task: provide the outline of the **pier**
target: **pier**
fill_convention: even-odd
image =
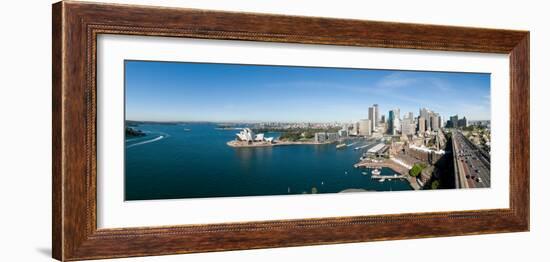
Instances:
[[[374,175],[374,174],[370,177],[373,179],[407,179],[407,177],[406,176],[401,174],[401,175],[396,174],[394,175]]]

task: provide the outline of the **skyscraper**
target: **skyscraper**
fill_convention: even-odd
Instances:
[[[438,114],[436,113],[432,113],[430,117],[430,125],[433,131],[434,131],[438,130],[440,125],[439,120],[440,119]]]
[[[373,106],[375,109],[375,119],[376,127],[380,121],[379,114],[379,108],[378,104],[374,104]]]
[[[377,124],[376,118],[378,114],[377,109],[377,105],[373,105],[373,106],[368,108],[368,119],[370,120],[371,124],[371,129],[373,132],[376,128],[376,124]]]
[[[387,127],[387,133],[391,135],[395,134],[394,133],[394,129],[393,126],[394,122],[395,114],[393,110],[391,110],[388,112]]]
[[[353,122],[351,134],[355,135],[359,135],[359,122],[355,122],[354,124]]]
[[[451,116],[450,119],[450,123],[449,127],[452,128],[458,128],[458,115],[454,115],[456,116]]]
[[[457,121],[457,126],[460,127],[467,127],[467,121],[466,117],[463,117],[463,118]]]
[[[421,117],[426,121],[425,126],[425,130],[427,131],[431,130],[431,119],[432,111],[426,108],[421,108],[419,114],[420,112],[420,117]]]
[[[402,128],[401,121],[400,110],[401,109],[397,108],[395,110],[394,108],[395,114],[395,116],[394,127],[396,131],[395,134],[397,134],[397,132],[401,132],[401,126]]]
[[[423,134],[426,130],[426,121],[424,117],[419,117],[418,120],[418,132],[419,134]]]
[[[416,125],[415,125],[413,116],[412,112],[407,113],[409,114],[404,115],[401,125],[402,126],[401,131],[403,135],[412,135],[415,133],[416,129]]]
[[[392,135],[396,135],[399,130],[401,129],[400,124],[399,110],[397,107],[396,109],[390,110],[388,114],[387,125],[387,129],[388,133]]]

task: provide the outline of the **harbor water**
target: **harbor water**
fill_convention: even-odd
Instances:
[[[243,148],[230,147],[226,143],[234,138],[238,130],[218,129],[216,124],[208,123],[194,124],[140,124],[134,128],[144,131],[147,136],[137,137],[127,137],[125,143],[125,200],[134,200],[196,198],[277,195],[312,193],[337,193],[345,190],[354,189],[369,191],[389,191],[412,190],[407,181],[395,179],[382,181],[375,179],[371,179],[371,170],[352,167],[359,161],[360,155],[377,142],[371,141],[349,141],[348,144],[358,142],[352,146],[336,149],[336,144],[312,145],[297,145]],[[381,175],[394,175],[396,172],[388,168],[382,168]],[[266,137],[278,137],[278,133],[265,133]],[[352,148],[366,144],[370,145],[358,150]]]

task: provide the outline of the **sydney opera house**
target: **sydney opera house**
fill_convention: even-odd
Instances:
[[[250,128],[245,128],[236,134],[238,140],[241,141],[250,142],[248,143],[257,142],[273,142],[273,137],[265,137],[263,133],[255,134],[254,133]]]

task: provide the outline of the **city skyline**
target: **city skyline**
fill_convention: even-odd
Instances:
[[[469,120],[490,120],[490,74],[363,69],[220,64],[140,61],[125,61],[125,79],[126,119],[140,121],[236,122],[304,122],[317,123],[357,121],[368,117],[368,108],[375,104],[379,105],[378,116],[387,115],[389,110],[399,108],[402,116],[411,111],[417,118],[419,109],[426,108],[437,111],[445,121],[454,115],[465,116]]]

